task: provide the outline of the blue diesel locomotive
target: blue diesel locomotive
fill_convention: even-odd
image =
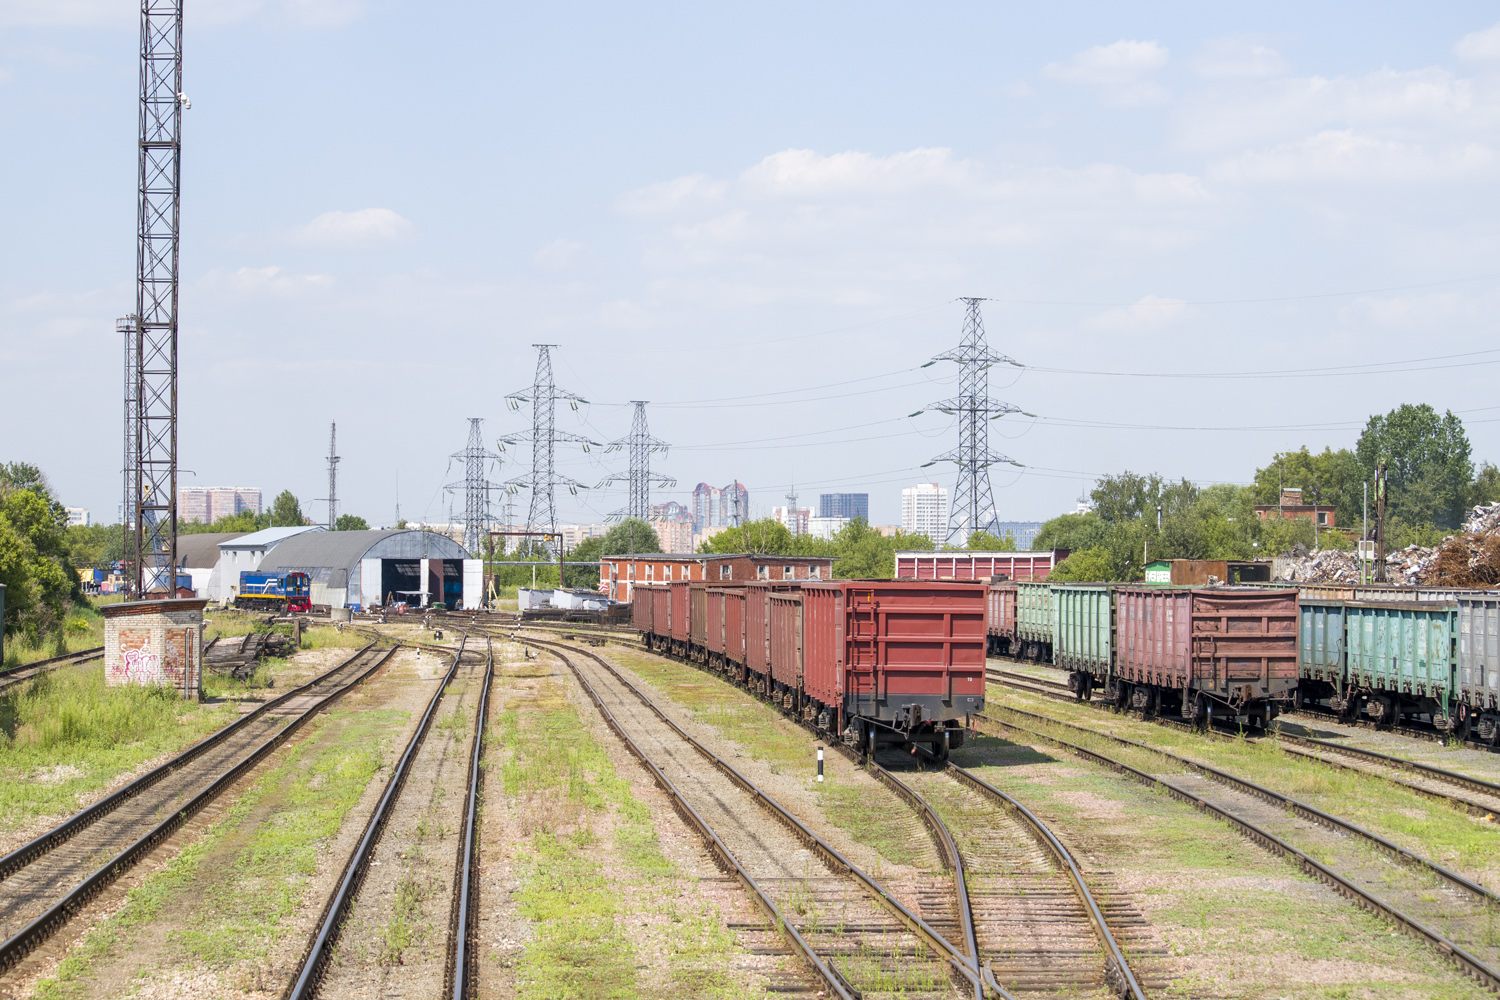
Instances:
[[[234,604],[236,608],[261,611],[273,611],[283,613],[305,612],[310,610],[310,577],[305,573],[293,571],[285,572],[270,571],[266,572],[242,571]]]

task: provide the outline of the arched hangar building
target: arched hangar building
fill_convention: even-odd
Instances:
[[[464,549],[446,536],[428,531],[398,529],[354,531],[310,531],[287,538],[266,552],[258,568],[262,571],[303,571],[311,577],[311,603],[333,607],[360,607],[404,601],[418,607],[441,601],[451,608],[478,609],[482,601],[482,560],[469,558]]]

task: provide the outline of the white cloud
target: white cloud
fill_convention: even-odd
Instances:
[[[1252,39],[1241,36],[1231,36],[1206,41],[1191,60],[1191,66],[1199,75],[1210,78],[1253,78],[1280,75],[1287,71],[1287,63],[1277,51]]]
[[[1500,59],[1500,23],[1495,26],[1468,34],[1455,45],[1454,50],[1459,57],[1468,60],[1483,61]]]
[[[1340,320],[1347,325],[1358,327],[1375,326],[1413,331],[1433,330],[1436,324],[1451,325],[1455,320],[1473,318],[1490,310],[1481,308],[1474,298],[1450,292],[1419,296],[1378,297],[1362,297],[1341,308],[1339,314]]]
[[[314,245],[348,247],[373,247],[397,242],[410,235],[414,228],[411,222],[390,209],[380,208],[367,208],[349,212],[332,211],[321,214],[297,232],[300,240]]]
[[[1105,332],[1142,332],[1158,330],[1186,319],[1196,314],[1196,310],[1181,300],[1148,295],[1127,306],[1116,307],[1088,319],[1084,324],[1087,328]]]
[[[620,198],[618,204],[622,211],[631,214],[653,214],[673,211],[697,205],[712,203],[722,198],[726,186],[721,182],[713,181],[705,175],[695,174],[641,188],[627,193]]]
[[[331,276],[319,274],[301,274],[289,272],[277,264],[259,268],[243,267],[232,270],[221,268],[210,271],[195,284],[206,291],[240,297],[261,297],[269,295],[281,297],[302,295],[321,292],[335,284]]]
[[[560,269],[569,267],[577,261],[585,248],[582,243],[558,238],[537,250],[533,256],[538,263],[546,267]]]
[[[1162,102],[1171,95],[1163,86],[1145,78],[1164,68],[1168,61],[1170,50],[1153,41],[1122,40],[1109,45],[1097,46],[1078,52],[1066,62],[1047,64],[1043,69],[1043,75],[1062,81],[1097,87],[1103,103],[1110,106],[1127,107]]]
[[[1347,130],[1325,130],[1305,139],[1264,150],[1248,152],[1215,165],[1209,173],[1214,179],[1237,182],[1364,181],[1436,181],[1488,175],[1494,173],[1497,159],[1495,149],[1474,141],[1430,150],[1420,144],[1380,138]]]

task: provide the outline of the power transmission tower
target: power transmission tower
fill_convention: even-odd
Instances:
[[[959,468],[944,544],[957,539],[962,544],[974,530],[994,530],[997,520],[988,468],[996,463],[1021,464],[990,449],[988,441],[989,420],[1008,414],[1022,412],[1019,407],[989,398],[988,371],[994,364],[1005,363],[1020,366],[1012,359],[987,347],[979,304],[982,298],[962,298],[967,307],[962,340],[959,346],[934,357],[933,361],[953,361],[960,366],[959,395],[930,404],[928,408],[959,417],[959,446],[934,458],[922,467],[942,462],[954,462]]]
[[[137,318],[132,314],[116,320],[116,331],[123,335],[124,352],[124,420],[122,468],[123,490],[120,522],[125,535],[124,552],[133,552],[136,515],[135,505],[139,488],[136,474],[138,466],[137,443],[138,420],[136,391],[138,378],[137,337]],[[133,575],[127,585],[133,587],[134,581]]]
[[[664,476],[653,476],[650,469],[650,456],[654,453],[666,454],[669,447],[667,443],[650,435],[645,408],[648,401],[632,401],[635,408],[630,435],[609,443],[606,451],[628,450],[629,460],[628,476],[614,474],[603,479],[596,488],[601,488],[608,484],[623,481],[627,482],[629,492],[626,508],[610,515],[611,519],[621,516],[649,521],[651,517],[650,491],[653,480],[660,489],[677,485],[675,478]]]
[[[530,401],[534,410],[531,433],[514,435],[501,441],[501,445],[528,440],[532,446],[532,468],[529,475],[509,481],[506,485],[507,490],[526,488],[531,491],[526,531],[557,532],[555,493],[557,486],[565,486],[574,494],[586,487],[569,477],[556,473],[555,450],[558,443],[581,443],[586,452],[595,442],[581,435],[557,430],[555,424],[555,408],[558,401],[567,402],[574,410],[584,398],[555,386],[550,355],[553,344],[533,344],[539,352],[533,386],[508,395],[505,400],[512,409],[518,409],[521,403]],[[545,543],[550,554],[550,541]]]
[[[450,483],[444,489],[456,489],[462,486],[465,498],[464,533],[464,548],[476,558],[488,543],[491,519],[489,500],[489,492],[503,488],[486,480],[485,467],[487,462],[500,463],[501,456],[484,448],[481,425],[483,418],[468,418],[470,426],[467,444],[464,450],[451,454],[450,459],[464,462],[465,476],[463,483]]]
[[[336,531],[337,517],[337,477],[336,468],[340,458],[336,453],[336,421],[330,424],[330,445],[328,457],[329,492],[328,503],[328,531]]]
[[[135,398],[137,427],[135,465],[135,595],[141,598],[158,589],[175,597],[177,468],[178,281],[181,119],[188,102],[182,91],[182,0],[142,0],[139,136],[138,243]]]

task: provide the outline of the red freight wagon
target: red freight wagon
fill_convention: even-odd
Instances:
[[[760,676],[768,675],[770,670],[769,649],[769,596],[772,588],[763,584],[751,584],[746,587],[745,622],[746,646],[744,666],[750,674]]]
[[[707,589],[704,583],[691,583],[689,587],[689,640],[693,654],[691,658],[702,661],[706,659],[707,635]]]
[[[958,552],[902,551],[895,553],[895,577],[900,580],[987,580],[996,576],[1019,581],[1044,581],[1056,565],[1069,554],[1068,549],[1018,552]]]
[[[1255,588],[1181,588],[1159,587],[1118,588],[1116,600],[1116,678],[1106,686],[1106,694],[1120,704],[1157,712],[1176,708],[1184,718],[1205,719],[1213,711],[1246,717],[1263,726],[1289,704],[1298,679],[1298,611],[1296,591]]]
[[[637,587],[631,603],[631,625],[644,636],[648,636],[651,632],[651,608],[650,594],[643,592]]]
[[[651,606],[651,623],[652,633],[661,641],[665,641],[670,635],[671,592],[667,586],[650,586],[642,587],[638,584],[638,589],[645,590],[648,594]]]
[[[689,583],[685,581],[675,581],[666,585],[670,595],[669,604],[669,625],[667,633],[675,644],[679,645],[682,653],[686,653],[689,637],[690,612],[689,601]]]
[[[819,726],[857,739],[870,750],[878,743],[929,743],[940,757],[962,742],[965,717],[984,708],[987,588],[980,584],[879,581],[844,581],[803,585],[804,645],[804,691],[820,707]]]
[[[779,691],[797,692],[801,690],[804,668],[804,641],[803,594],[774,593],[769,596],[769,624],[771,676]]]
[[[709,591],[711,608],[717,594],[720,609],[719,622],[722,634],[717,651],[721,654],[726,664],[743,664],[745,657],[745,616],[746,594],[744,587],[714,588]],[[712,635],[714,625],[710,623],[710,645],[714,641]]]
[[[988,588],[986,623],[990,652],[1000,653],[1007,652],[1015,640],[1017,621],[1017,588],[1014,583],[992,585]]]
[[[719,662],[724,652],[724,596],[722,591],[717,589],[708,589],[705,594],[704,603],[706,611],[703,643],[710,663]]]

